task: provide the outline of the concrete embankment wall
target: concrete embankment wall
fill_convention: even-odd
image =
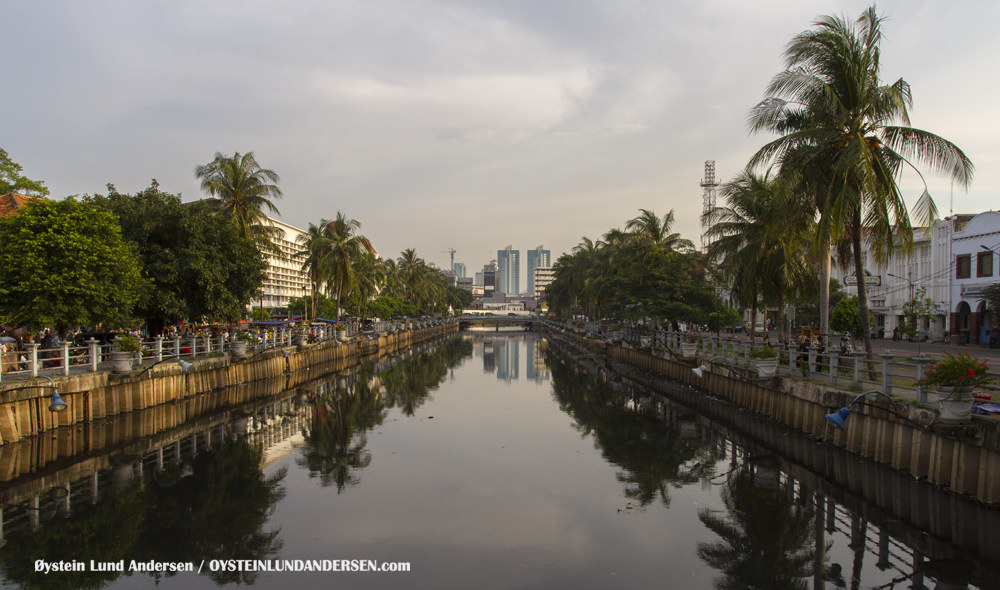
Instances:
[[[65,411],[54,413],[47,410],[52,390],[34,389],[6,392],[24,386],[24,382],[5,382],[0,392],[0,443],[7,444],[64,426],[87,425],[93,436],[67,437],[66,448],[39,449],[43,454],[70,455],[85,450],[79,446],[85,438],[92,447],[106,436],[116,439],[117,435],[104,424],[95,427],[93,423],[112,417],[184,401],[204,393],[245,384],[254,385],[227,391],[226,395],[240,398],[219,402],[236,404],[262,396],[271,395],[310,380],[308,367],[331,363],[338,371],[359,364],[366,358],[400,351],[431,338],[459,331],[456,322],[383,336],[378,339],[338,344],[332,341],[296,346],[286,358],[278,348],[243,358],[226,355],[191,359],[195,368],[183,374],[177,363],[166,362],[143,374],[119,375],[108,372],[91,373],[53,378],[61,396],[68,406]],[[184,415],[199,416],[201,411],[194,409],[190,412],[137,413],[133,419],[157,421],[160,414],[183,423]],[[129,418],[121,436],[129,440],[146,429]],[[153,430],[159,430],[164,424],[150,424]],[[0,464],[0,475],[5,467]]]
[[[783,378],[761,379],[741,369],[735,376],[728,366],[715,364],[700,379],[692,373],[695,363],[671,359],[663,354],[601,343],[610,359],[693,386],[690,395],[697,396],[699,390],[706,390],[729,401],[767,416],[781,423],[831,443],[845,450],[904,471],[933,483],[990,504],[1000,503],[1000,422],[973,415],[973,424],[966,426],[950,426],[934,422],[938,412],[928,406],[899,402],[905,420],[893,414],[891,403],[881,396],[853,406],[844,431],[835,428],[823,417],[850,404],[857,394],[817,384]],[[597,342],[572,334],[564,334],[584,347],[592,346]]]

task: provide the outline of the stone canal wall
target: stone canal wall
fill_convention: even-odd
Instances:
[[[891,404],[881,396],[853,406],[843,431],[835,429],[824,416],[849,405],[858,393],[786,378],[762,379],[741,369],[735,373],[727,366],[715,363],[700,379],[692,371],[696,362],[670,358],[665,354],[604,343],[569,333],[559,334],[584,347],[601,346],[612,360],[692,386],[689,395],[697,397],[704,390],[740,406],[754,411],[855,454],[909,473],[914,476],[989,504],[1000,504],[1000,421],[974,415],[973,424],[966,426],[950,426],[935,422],[937,411],[928,406],[901,402],[902,418],[893,413]]]
[[[184,374],[177,363],[165,362],[144,373],[136,371],[129,375],[100,372],[53,378],[67,409],[56,414],[47,410],[51,394],[49,389],[25,389],[7,392],[24,386],[24,381],[6,381],[0,392],[0,444],[8,444],[61,427],[84,425],[91,431],[94,423],[109,418],[186,401],[200,394],[225,389],[224,395],[237,397],[220,403],[235,404],[262,396],[274,394],[310,380],[308,367],[331,364],[338,370],[349,368],[372,356],[396,353],[431,338],[458,331],[458,324],[454,322],[381,336],[376,340],[362,340],[340,344],[332,340],[294,347],[286,358],[278,348],[242,358],[229,355],[190,359],[195,368]],[[142,412],[121,421],[128,434],[121,435],[130,440],[145,430],[136,420],[151,420],[155,423],[160,413],[183,423],[183,414],[196,417],[202,413],[192,408],[192,412]],[[73,448],[50,448],[43,451],[54,456],[73,454],[80,450],[73,436],[63,443]],[[86,439],[92,444],[105,436],[117,436],[103,424]],[[17,472],[19,468],[0,464],[0,480],[4,472]],[[108,424],[119,424],[115,419]]]

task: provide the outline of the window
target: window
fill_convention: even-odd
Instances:
[[[977,277],[989,277],[993,276],[993,252],[981,252],[977,254]]]
[[[971,277],[971,254],[966,254],[956,256],[956,279],[966,279]]]

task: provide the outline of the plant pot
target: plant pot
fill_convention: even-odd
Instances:
[[[247,342],[243,340],[234,340],[231,344],[231,353],[235,356],[241,357],[246,355],[247,349]]]
[[[697,351],[697,343],[693,342],[682,342],[681,344],[682,356],[685,358],[695,358]]]
[[[342,342],[346,342],[348,337],[347,334],[346,330],[342,330],[344,331],[337,331],[336,336],[338,341]]]
[[[113,351],[111,356],[112,356],[113,369],[115,373],[124,374],[131,373],[133,364],[133,353]]]
[[[757,360],[756,363],[759,377],[764,378],[772,378],[776,375],[778,363],[778,357],[772,357],[770,358],[762,358]]]
[[[949,387],[937,386],[935,389],[940,421],[947,424],[966,424],[971,423],[971,417],[974,398],[971,387]]]

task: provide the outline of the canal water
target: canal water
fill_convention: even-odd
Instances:
[[[308,386],[199,419],[191,429],[168,428],[148,446],[133,444],[109,457],[104,469],[74,479],[72,460],[57,474],[25,474],[3,484],[12,501],[4,504],[4,545],[0,550],[0,575],[6,588],[206,588],[240,583],[265,588],[832,588],[993,588],[1000,566],[989,558],[988,533],[943,538],[843,490],[849,485],[812,474],[717,418],[702,417],[666,398],[640,390],[594,364],[601,359],[569,351],[534,333],[462,334],[346,373],[321,375]],[[950,529],[993,530],[997,514],[951,499],[944,510],[935,492],[914,491],[865,467],[873,482],[881,478],[954,520]],[[133,566],[190,565],[202,573],[128,571]],[[44,571],[77,564],[85,571]]]

